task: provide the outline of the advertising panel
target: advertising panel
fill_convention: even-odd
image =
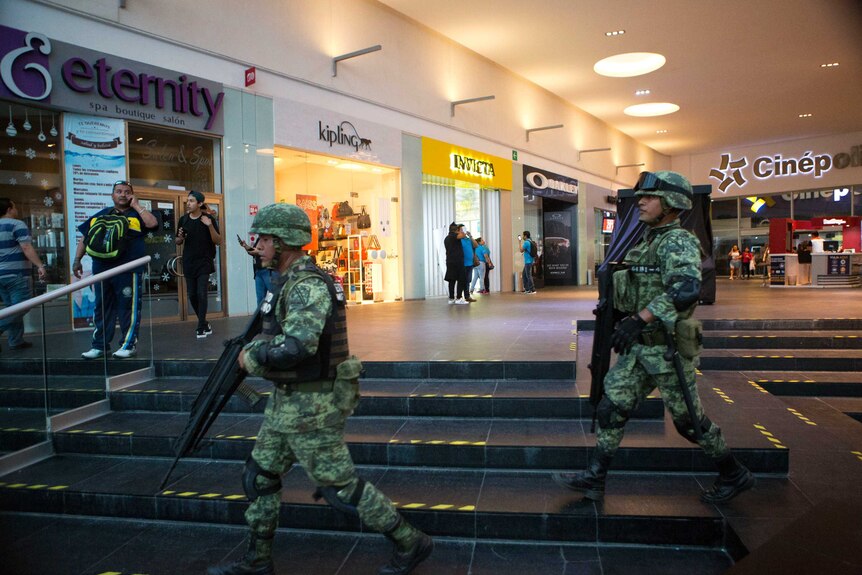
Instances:
[[[65,114],[64,119],[65,195],[69,200],[66,204],[67,209],[69,261],[74,259],[78,238],[77,227],[94,213],[113,204],[111,196],[114,182],[126,179],[127,165],[125,153],[125,123],[121,120],[73,114]],[[88,327],[88,322],[93,316],[95,296],[92,286],[73,293],[73,319],[75,328]],[[83,277],[91,275],[92,261],[88,255],[82,259]],[[70,277],[70,282],[77,278]]]

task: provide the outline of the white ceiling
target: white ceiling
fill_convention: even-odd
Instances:
[[[384,4],[556,94],[661,153],[677,155],[790,139],[862,131],[862,0],[380,0]],[[668,59],[663,69],[635,78],[605,78],[592,71],[595,61],[624,52],[659,52]],[[654,118],[635,118],[622,114],[626,106],[647,102],[672,102],[682,107],[678,113]],[[605,31],[626,30],[624,35],[606,38]],[[649,96],[634,96],[637,89],[651,89]],[[821,63],[840,62],[838,67],[821,69]]]

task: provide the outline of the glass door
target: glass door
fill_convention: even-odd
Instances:
[[[182,270],[182,247],[174,244],[179,219],[185,212],[186,192],[138,187],[136,192],[142,205],[151,211],[158,221],[158,228],[147,231],[145,241],[147,252],[152,258],[150,265],[150,275],[145,283],[145,297],[150,304],[154,321],[184,321],[190,318],[194,319],[194,313],[188,300]],[[223,250],[217,245],[215,264],[216,272],[210,277],[208,310],[207,317],[223,317],[225,313],[223,302]],[[218,221],[222,237],[224,222],[221,198],[207,198],[206,203]]]

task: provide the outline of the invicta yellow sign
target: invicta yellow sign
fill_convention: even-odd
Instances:
[[[451,179],[476,183],[489,187],[511,190],[512,186],[512,162],[503,158],[491,155],[428,138],[422,138],[423,168],[423,173]]]

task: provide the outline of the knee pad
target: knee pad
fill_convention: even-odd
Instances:
[[[629,413],[621,409],[610,400],[607,396],[603,396],[596,409],[596,417],[599,424],[602,429],[616,429],[624,427],[629,418]]]
[[[697,440],[695,438],[694,430],[686,416],[686,421],[679,421],[673,420],[674,426],[678,433],[689,442],[697,444]],[[703,415],[699,422],[701,433],[701,435],[704,435],[712,428],[713,424],[709,418],[705,415]]]
[[[339,512],[349,515],[358,516],[359,514],[357,507],[362,497],[366,483],[364,479],[358,477],[352,490],[349,489],[350,484],[339,488],[335,486],[321,486],[317,488],[313,495],[316,502],[322,498],[331,506]]]
[[[250,455],[246,462],[242,480],[244,491],[249,501],[253,502],[259,497],[276,493],[281,490],[282,486],[280,475],[268,471],[260,467],[261,466]],[[273,485],[263,488],[257,488],[256,481],[258,477],[262,477],[273,482]]]

